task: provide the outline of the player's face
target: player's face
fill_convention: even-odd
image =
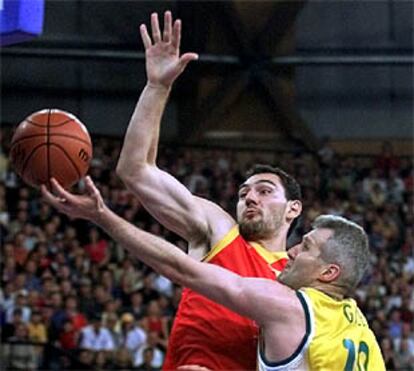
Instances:
[[[239,198],[237,206],[237,217],[240,228],[241,235],[248,240],[253,241],[274,235],[286,221],[285,216],[287,205],[287,201],[282,183],[277,175],[271,173],[255,174],[239,187]]]
[[[320,257],[321,248],[332,235],[334,233],[329,229],[322,228],[313,230],[304,236],[301,242],[288,250],[289,262],[278,277],[278,281],[279,281],[296,290],[302,287],[312,287],[318,279],[326,264]]]

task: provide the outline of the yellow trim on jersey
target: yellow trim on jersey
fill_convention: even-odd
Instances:
[[[284,251],[280,252],[273,252],[268,250],[261,245],[255,242],[249,242],[249,243],[263,259],[267,262],[271,264],[279,260],[284,258],[288,258],[288,254]]]
[[[207,262],[209,261],[220,252],[236,238],[238,237],[239,233],[238,225],[235,225],[235,226],[231,228],[229,232],[218,242],[214,245],[210,251],[205,256],[202,260],[203,262]]]
[[[211,260],[235,239],[239,236],[239,229],[237,224],[223,237],[223,239],[216,243],[206,256],[201,261],[207,262]],[[261,245],[255,242],[249,242],[250,246],[254,248],[259,255],[268,263],[271,264],[281,259],[288,257],[286,251],[280,252],[272,252],[268,250]]]

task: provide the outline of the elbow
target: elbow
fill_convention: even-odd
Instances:
[[[136,172],[136,170],[139,166],[139,164],[137,164],[130,158],[125,157],[121,155],[120,159],[118,161],[116,168],[116,172],[117,176],[124,180],[128,178],[134,173]]]
[[[143,166],[140,164],[133,163],[126,161],[119,161],[116,168],[116,172],[117,176],[118,176],[128,188],[130,184],[135,183],[135,180],[141,175],[143,170]]]
[[[116,174],[120,179],[124,181],[124,177],[125,179],[127,176],[127,165],[124,164],[124,161],[120,160],[119,161],[116,167]]]
[[[121,165],[120,167],[119,163],[116,168],[116,174],[122,182],[126,187],[128,189],[130,189],[130,186],[132,182],[132,178],[131,174],[127,171],[127,167]]]

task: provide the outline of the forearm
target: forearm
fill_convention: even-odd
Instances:
[[[128,175],[134,167],[148,163],[154,164],[155,161],[161,118],[171,89],[160,86],[152,86],[147,84],[142,93],[131,118],[126,135],[118,163],[117,170],[120,175]]]
[[[113,239],[137,258],[163,275],[177,283],[182,285],[187,286],[197,272],[193,264],[198,263],[170,243],[161,238],[139,229],[118,216],[106,207],[105,207],[93,221],[108,233]]]
[[[118,216],[106,208],[96,222],[113,238],[126,249],[140,260],[154,269],[160,274],[183,286],[188,287],[197,292],[239,313],[242,309],[239,304],[242,290],[242,280],[240,276],[230,271],[216,265],[198,262],[190,257],[174,245],[156,236],[137,228]]]

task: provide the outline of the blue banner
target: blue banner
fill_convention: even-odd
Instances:
[[[29,40],[41,34],[43,29],[44,7],[45,0],[0,0],[1,41],[0,44],[1,46],[13,44]]]

